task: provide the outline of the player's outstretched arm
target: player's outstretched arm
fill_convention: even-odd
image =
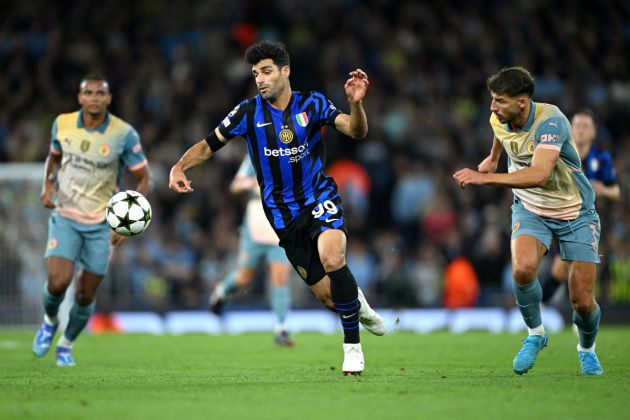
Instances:
[[[482,173],[466,168],[460,170],[454,173],[453,177],[460,187],[464,188],[468,185],[489,185],[512,188],[525,188],[542,187],[547,183],[558,160],[559,156],[559,151],[539,147],[535,150],[530,167],[526,167],[517,171],[510,173]]]
[[[177,163],[171,168],[169,178],[169,188],[180,193],[185,193],[192,192],[191,182],[185,175],[185,171],[200,164],[211,157],[213,153],[205,139],[200,141],[191,147],[185,152]]]
[[[369,82],[367,74],[360,69],[350,72],[350,77],[346,82],[344,87],[350,106],[350,115],[344,114],[339,114],[335,120],[335,128],[344,134],[355,139],[361,139],[366,137],[368,130],[367,118],[361,102],[365,96]]]

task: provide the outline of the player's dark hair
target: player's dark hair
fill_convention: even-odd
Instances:
[[[97,73],[90,73],[86,75],[81,79],[79,86],[80,90],[84,82],[89,81],[99,81],[104,82],[108,87],[108,91],[109,89],[109,83],[105,77],[101,74]]]
[[[290,66],[290,57],[284,45],[280,42],[266,41],[261,41],[252,45],[245,52],[245,59],[249,64],[254,65],[265,59],[272,59],[273,63],[280,68],[284,66]]]
[[[577,115],[584,115],[590,117],[594,125],[596,125],[596,120],[594,111],[592,109],[585,107],[579,109],[575,112],[574,117]]]
[[[534,79],[528,70],[522,67],[512,67],[508,68],[505,68],[497,73],[490,76],[487,80],[487,87],[489,91],[499,94],[506,94],[511,97],[513,97],[524,94],[531,98],[533,96],[535,87]]]

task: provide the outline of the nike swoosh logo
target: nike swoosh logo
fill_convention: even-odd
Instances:
[[[346,319],[351,317],[357,314],[355,313],[357,312],[354,313],[350,315],[342,315],[342,318]]]
[[[259,128],[262,127],[266,126],[271,124],[271,122],[263,123],[258,122],[256,126]]]
[[[331,219],[325,219],[325,222],[329,223],[335,221],[340,220],[337,218],[333,218]]]

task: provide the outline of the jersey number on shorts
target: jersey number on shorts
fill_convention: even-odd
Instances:
[[[331,214],[329,215],[334,215],[338,213],[338,209],[336,205],[331,200],[327,200],[322,203],[319,203],[312,212],[314,219],[318,219],[326,213]]]

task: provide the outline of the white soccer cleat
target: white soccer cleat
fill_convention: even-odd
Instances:
[[[355,375],[361,375],[361,373],[364,369],[364,357],[362,352],[361,343],[352,344],[354,343],[343,343],[344,355],[344,359],[342,367],[342,371],[344,375],[350,374]]]
[[[386,324],[382,317],[370,307],[361,289],[358,287],[358,299],[360,303],[359,316],[360,321],[364,328],[371,333],[378,336],[383,336],[386,332]]]

